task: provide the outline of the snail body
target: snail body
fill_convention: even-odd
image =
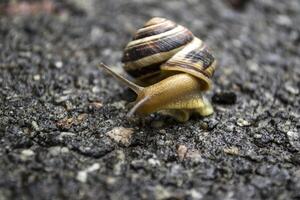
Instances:
[[[152,18],[140,29],[136,33],[132,41],[126,46],[122,60],[124,70],[131,76],[137,80],[138,85],[126,79],[113,71],[103,64],[99,65],[130,88],[138,95],[133,107],[127,115],[132,115],[135,113],[139,115],[146,115],[158,111],[172,116],[179,121],[187,121],[192,113],[197,113],[202,116],[206,116],[213,113],[213,108],[206,98],[202,96],[202,92],[210,89],[212,84],[210,79],[215,69],[216,61],[203,42],[184,27],[164,18]]]

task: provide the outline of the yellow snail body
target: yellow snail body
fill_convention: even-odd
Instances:
[[[210,89],[212,84],[210,79],[214,73],[216,61],[202,41],[196,37],[186,28],[166,19],[156,17],[148,21],[136,34],[131,42],[129,42],[125,49],[122,61],[124,64],[124,70],[130,75],[136,79],[139,85],[128,80],[114,72],[106,65],[102,64],[100,66],[105,69],[130,88],[137,94],[137,98],[128,115],[132,115],[135,113],[139,115],[146,115],[158,111],[172,116],[179,121],[183,122],[188,120],[192,113],[197,113],[203,116],[207,116],[213,113],[213,108],[206,98],[202,96],[202,92]]]

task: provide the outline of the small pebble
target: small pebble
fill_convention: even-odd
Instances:
[[[55,61],[55,67],[58,68],[62,68],[63,67],[63,63],[61,61],[57,61],[56,63]]]
[[[236,94],[233,92],[219,92],[221,93],[217,93],[213,95],[212,100],[214,103],[219,104],[226,104],[228,105],[237,103],[236,102],[236,98],[237,100]]]
[[[239,155],[239,149],[237,147],[233,146],[231,147],[225,148],[223,149],[224,153],[232,155]]]
[[[61,103],[66,101],[71,97],[68,95],[63,95],[65,96],[60,96],[56,98],[55,99],[55,103]]]
[[[130,145],[130,141],[132,136],[134,132],[132,128],[116,127],[110,131],[106,133],[112,140],[118,143],[122,144],[126,146],[128,146]]]
[[[100,87],[96,86],[92,87],[92,92],[95,93],[99,93],[101,91]]]
[[[258,139],[262,138],[262,135],[260,134],[256,134],[255,133],[254,138]]]
[[[98,109],[99,109],[104,106],[103,105],[101,102],[93,102],[91,103],[90,104],[91,108]]]
[[[288,131],[287,134],[289,141],[290,144],[295,148],[299,150],[300,150],[300,134],[297,132],[292,131]]]
[[[76,117],[69,117],[71,118],[66,117],[61,120],[60,120],[55,124],[60,128],[65,129],[69,129],[74,125],[78,125],[82,123],[87,119],[88,115],[84,113],[82,114],[81,114]]]
[[[109,185],[113,185],[117,182],[116,178],[109,176],[106,178],[106,183]]]
[[[57,139],[61,141],[63,141],[65,137],[72,137],[76,135],[75,133],[69,132],[61,132],[60,135],[58,135]]]
[[[37,74],[33,76],[33,78],[35,81],[39,81],[41,77],[39,74]]]
[[[30,149],[24,149],[26,150],[22,150],[21,154],[20,158],[21,156],[21,160],[25,161],[29,159],[31,157],[35,155],[35,153]]]
[[[158,186],[155,186],[154,191],[155,199],[163,200],[164,199],[172,199],[173,196],[173,199],[175,199],[174,196],[175,194],[169,191],[167,188],[160,185],[156,185]]]
[[[196,189],[192,189],[188,191],[187,190],[187,194],[189,194],[192,198],[193,199],[203,199],[203,194],[202,194],[198,191]]]
[[[32,121],[32,123],[31,124],[34,130],[37,131],[39,130],[39,127],[36,121]]]
[[[292,25],[292,21],[291,18],[287,17],[289,16],[283,15],[278,15],[277,18],[275,18],[276,23],[279,25],[286,26],[290,26]]]
[[[55,146],[50,148],[49,147],[49,151],[51,155],[56,156],[57,156],[63,153],[68,153],[69,151],[70,150],[66,147]]]
[[[241,118],[240,117],[237,121],[237,125],[241,127],[250,126],[251,124],[251,123]]]
[[[160,161],[156,159],[150,158],[149,160],[148,158],[148,163],[153,167],[160,166]]]
[[[98,170],[100,167],[101,166],[97,163],[95,163],[86,169],[78,172],[76,178],[79,182],[85,183],[87,180],[88,173]]]
[[[76,177],[77,180],[83,183],[85,183],[87,179],[87,172],[85,171],[79,171]]]
[[[59,128],[66,129],[70,129],[74,122],[74,117],[69,117],[71,118],[66,117],[64,118],[63,119],[58,121],[56,124]]]
[[[200,124],[201,129],[206,130],[208,130],[208,124],[205,122],[201,121]]]
[[[180,161],[182,161],[186,156],[188,149],[185,145],[179,145],[177,149],[177,154],[179,158]]]
[[[126,102],[124,101],[118,101],[120,102],[115,102],[110,105],[114,107],[117,109],[125,109],[125,106]]]
[[[287,91],[292,94],[296,95],[299,94],[299,88],[298,88],[294,86],[290,83],[289,82],[284,85],[284,86],[286,90]]]

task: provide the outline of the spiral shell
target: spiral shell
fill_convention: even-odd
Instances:
[[[155,17],[146,22],[143,28],[138,30],[132,40],[125,48],[122,60],[124,69],[128,74],[137,79],[144,82],[153,83],[153,80],[158,81],[164,78],[166,74],[182,73],[187,73],[197,77],[203,82],[203,90],[207,90],[211,87],[211,83],[210,79],[214,72],[216,63],[215,59],[209,51],[205,44],[198,38],[193,35],[188,29],[169,20]]]

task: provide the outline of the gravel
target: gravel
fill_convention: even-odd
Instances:
[[[19,0],[13,4],[8,0],[0,6],[0,64],[0,199],[191,199],[300,199],[300,147],[299,143],[300,115],[300,28],[300,2],[296,0],[285,1],[269,0],[252,0],[245,3],[231,5],[230,1],[206,0],[171,1],[148,0],[144,1],[114,0],[93,0],[81,1],[77,0],[55,1],[48,0],[44,12],[33,9],[21,10],[22,15],[8,10],[8,6],[18,6]],[[101,61],[120,71],[122,50],[132,36],[133,32],[152,16],[162,16],[186,26],[196,35],[203,39],[214,52],[220,63],[213,78],[214,88],[206,94],[210,100],[213,96],[214,115],[204,118],[195,116],[186,123],[179,123],[168,117],[157,114],[150,115],[142,120],[125,118],[129,108],[128,99],[135,99],[133,94],[96,66]],[[39,1],[31,0],[26,3],[32,6]],[[127,132],[124,136],[119,133],[123,131]]]

